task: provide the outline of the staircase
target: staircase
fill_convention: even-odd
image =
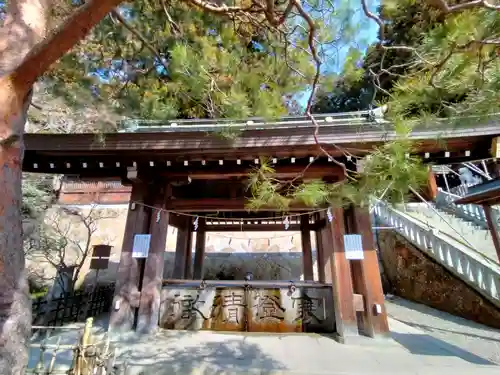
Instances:
[[[454,214],[452,209],[444,208],[439,204],[436,203],[431,206],[424,203],[415,203],[406,205],[406,213],[425,224],[434,230],[445,234],[466,246],[470,247],[493,261],[496,261],[497,256],[490,232],[487,228],[486,222],[481,223],[479,218],[481,214],[484,215],[482,209],[476,206],[479,210],[470,211],[471,217],[469,220]],[[457,212],[462,208],[458,205],[455,205]],[[474,220],[472,213],[476,214],[478,218]]]
[[[418,248],[500,308],[500,264],[496,261],[497,256],[489,233],[481,219],[482,209],[476,206],[463,208],[452,203],[454,199],[441,195],[436,202],[437,204],[414,203],[403,206],[393,207],[381,203],[374,207],[375,220],[381,225],[394,227],[395,230]]]

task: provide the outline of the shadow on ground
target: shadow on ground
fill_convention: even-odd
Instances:
[[[203,335],[202,342],[199,338],[200,334],[186,331],[162,331],[155,336],[145,337],[136,336],[127,338],[123,337],[118,339],[120,348],[118,350],[117,366],[120,372],[128,375],[149,374],[161,375],[182,374],[191,374],[195,373],[201,375],[250,373],[252,368],[259,374],[269,374],[278,370],[288,370],[287,366],[264,352],[260,346],[246,341],[239,336],[229,334],[225,335]],[[165,345],[166,340],[171,344]]]
[[[474,329],[479,329],[483,331],[489,331],[500,335],[500,330],[454,315],[425,305],[420,303],[407,300],[397,296],[393,296],[386,303],[392,304],[407,309],[413,310],[423,314],[431,316],[435,318],[447,321],[466,327]],[[466,335],[470,335],[468,332],[452,331],[454,333]],[[430,326],[428,327],[432,329],[439,329],[438,327]],[[492,339],[488,337],[481,337],[479,338]]]
[[[401,319],[397,319],[401,322],[410,326],[429,332],[436,331],[455,334],[479,339],[489,341],[500,343],[500,339],[484,336],[486,335],[481,335],[460,331],[441,328],[429,325],[419,324],[412,322],[406,321]]]
[[[386,307],[391,318],[409,327],[415,332],[400,332],[393,330],[392,335],[393,339],[415,354],[448,356],[456,356],[470,363],[492,365],[498,356],[497,349],[500,343],[500,331],[429,307],[421,304],[402,299],[397,296],[386,301]],[[414,334],[418,336],[419,340],[412,338]],[[436,346],[441,349],[434,354]]]
[[[411,353],[416,355],[450,357],[458,357],[470,363],[480,365],[496,365],[494,363],[465,350],[453,345],[425,334],[413,334],[392,332],[391,335],[394,340],[405,348]]]

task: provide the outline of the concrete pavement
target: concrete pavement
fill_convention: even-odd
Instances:
[[[397,297],[393,297],[386,299],[386,308],[390,317],[423,332],[429,336],[435,339],[434,341],[451,349],[462,353],[462,355],[474,355],[488,361],[494,362],[500,365],[500,331],[426,306]]]
[[[357,374],[440,374],[444,371],[459,374],[499,374],[500,368],[493,363],[473,354],[439,341],[420,330],[391,319],[390,324],[394,339],[376,340],[361,338],[353,344],[343,345],[328,337],[312,334],[236,334],[207,332],[163,331],[152,337],[141,337],[131,334],[121,336],[118,340],[121,344],[118,350],[118,358],[126,375],[153,374],[190,374],[194,375],[233,374],[300,375]]]
[[[245,333],[221,333],[206,331],[161,331],[154,335],[145,336],[132,333],[111,336],[117,351],[117,363],[120,375],[185,375],[245,374],[280,375],[321,375],[410,374],[427,375],[449,373],[458,374],[500,374],[500,369],[490,358],[490,352],[482,353],[480,349],[473,351],[448,341],[437,338],[427,331],[391,318],[390,325],[393,339],[375,340],[362,337],[349,345],[340,344],[329,337],[313,334],[267,334]],[[64,331],[51,340],[66,344],[76,341],[77,331]],[[71,351],[63,352],[58,356],[58,368],[70,368]],[[97,322],[96,333],[103,334],[106,330],[106,321],[102,320]],[[39,353],[34,349],[31,354],[33,364]],[[393,306],[389,302],[389,312],[395,312]],[[480,348],[484,349],[488,346],[486,342]]]

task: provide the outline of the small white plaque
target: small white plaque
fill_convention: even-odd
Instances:
[[[350,234],[348,235],[344,235],[344,242],[346,259],[355,260],[364,259],[364,256],[362,243],[362,239],[361,235],[355,234]]]
[[[147,258],[148,256],[150,245],[151,235],[149,234],[135,234],[134,239],[132,255],[133,258]]]

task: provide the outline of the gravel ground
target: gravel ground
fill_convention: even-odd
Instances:
[[[386,306],[389,316],[396,320],[421,330],[434,338],[442,341],[449,345],[500,365],[500,331],[432,308],[397,297],[391,297],[386,299]]]

